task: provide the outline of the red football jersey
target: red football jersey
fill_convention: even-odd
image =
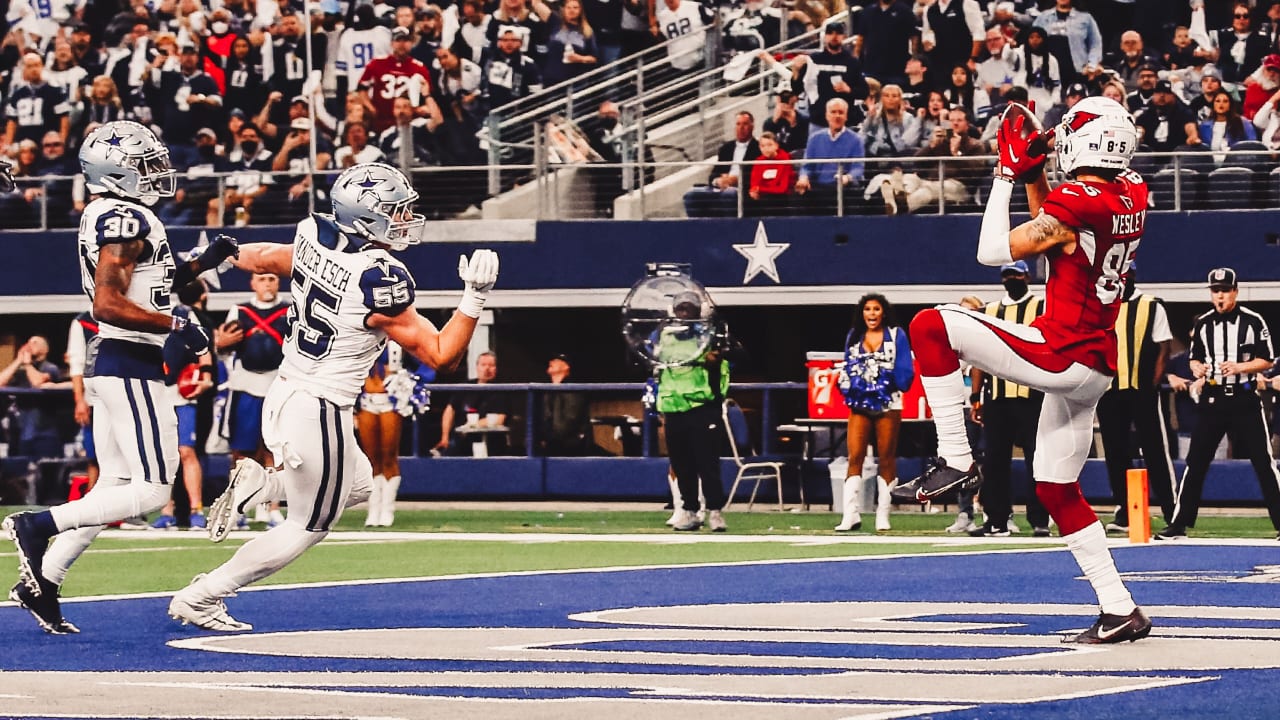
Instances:
[[[1080,233],[1075,251],[1067,255],[1060,248],[1048,253],[1049,267],[1044,314],[1031,324],[1041,330],[1049,345],[1065,357],[1110,375],[1116,372],[1117,342],[1114,328],[1127,276],[1144,230],[1148,191],[1141,176],[1128,169],[1113,182],[1070,181],[1052,190],[1043,204],[1043,211]]]
[[[395,124],[392,112],[395,98],[402,95],[410,97],[416,107],[422,105],[430,92],[430,75],[425,65],[410,56],[398,61],[393,54],[370,61],[366,66],[360,80],[360,86],[368,91],[370,99],[376,111],[373,132],[379,133]]]

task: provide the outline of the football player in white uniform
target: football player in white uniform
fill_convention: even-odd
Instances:
[[[367,163],[350,167],[337,178],[331,192],[333,216],[317,214],[299,223],[293,244],[253,243],[241,247],[236,266],[247,271],[292,276],[292,327],[284,347],[284,360],[264,402],[263,438],[280,467],[270,472],[249,458],[236,462],[226,492],[210,507],[209,530],[215,542],[223,538],[247,507],[269,499],[287,499],[291,510],[286,521],[242,546],[231,559],[176,593],[169,606],[170,617],[210,630],[229,631],[250,630],[253,626],[230,617],[222,599],[241,587],[275,573],[325,537],[345,508],[369,498],[373,476],[370,462],[354,440],[353,407],[367,373],[389,337],[432,368],[451,369],[463,358],[498,270],[498,255],[486,249],[460,259],[459,273],[466,290],[454,316],[440,330],[414,310],[415,285],[406,267],[389,253],[419,241],[424,218],[411,212],[418,195],[404,174],[387,164]]]
[[[92,491],[78,500],[38,512],[24,512],[6,517],[3,523],[18,548],[20,578],[9,596],[33,613],[45,631],[57,634],[79,631],[62,618],[57,593],[69,567],[106,524],[157,509],[167,502],[178,465],[176,416],[164,390],[162,346],[171,332],[198,355],[209,352],[209,339],[199,324],[171,311],[171,291],[236,253],[236,241],[221,235],[202,257],[176,268],[163,226],[148,205],[174,193],[174,178],[167,151],[150,130],[136,123],[118,120],[99,127],[86,138],[79,155],[88,190],[98,195],[83,211],[78,240],[83,287],[101,331],[90,349],[95,396],[92,426],[101,474]]]

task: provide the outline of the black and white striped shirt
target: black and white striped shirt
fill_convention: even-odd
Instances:
[[[1190,359],[1208,365],[1207,381],[1211,384],[1224,385],[1250,384],[1253,380],[1253,376],[1238,374],[1225,376],[1218,370],[1222,362],[1242,363],[1261,358],[1270,361],[1276,358],[1268,326],[1259,314],[1238,304],[1234,309],[1226,313],[1210,310],[1197,318],[1193,331]]]

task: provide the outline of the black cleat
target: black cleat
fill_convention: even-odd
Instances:
[[[1102,613],[1092,627],[1077,636],[1064,638],[1063,643],[1094,644],[1112,644],[1127,641],[1132,642],[1147,637],[1150,633],[1153,624],[1138,607],[1130,614],[1123,616]]]
[[[1177,540],[1186,539],[1187,535],[1186,528],[1177,524],[1171,524],[1153,536],[1157,540]]]
[[[2,524],[4,530],[8,532],[16,547],[19,563],[19,582],[25,586],[32,595],[37,596],[41,595],[42,563],[48,544],[49,538],[41,535],[36,529],[33,522],[34,512],[21,512],[7,516]]]
[[[929,502],[949,493],[959,491],[975,490],[981,486],[982,482],[981,474],[976,463],[972,464],[968,470],[962,471],[948,466],[943,458],[935,458],[927,468],[924,474],[893,490],[892,495],[901,499],[913,500],[922,503]]]
[[[58,635],[65,634],[75,634],[80,632],[78,628],[63,618],[60,607],[58,586],[42,578],[40,582],[43,591],[38,595],[32,594],[24,583],[19,582],[10,590],[9,597],[31,613],[43,630],[47,633]]]
[[[1034,538],[1035,537],[1042,538],[1051,537],[1051,530],[1047,527],[1035,527],[1032,534]]]
[[[980,527],[968,533],[973,537],[1009,537],[1011,534],[1007,523],[998,526],[989,523],[985,523]]]

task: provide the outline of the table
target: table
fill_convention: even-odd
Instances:
[[[847,418],[799,418],[790,423],[777,426],[776,431],[781,434],[798,434],[802,436],[802,444],[799,481],[803,504],[806,510],[810,508],[808,503],[803,501],[804,493],[804,485],[808,472],[813,467],[814,447],[813,436],[818,432],[824,430],[828,432],[829,447],[827,455],[829,460],[833,460],[837,455],[838,443],[837,432],[847,432]]]
[[[616,434],[621,443],[623,456],[640,457],[643,453],[643,420],[630,416],[616,415],[592,417],[589,421],[593,425],[613,426],[617,432]]]
[[[509,428],[504,425],[491,425],[467,423],[454,429],[455,433],[466,436],[472,440],[472,457],[485,458],[489,457],[488,444],[489,438],[509,433]]]

